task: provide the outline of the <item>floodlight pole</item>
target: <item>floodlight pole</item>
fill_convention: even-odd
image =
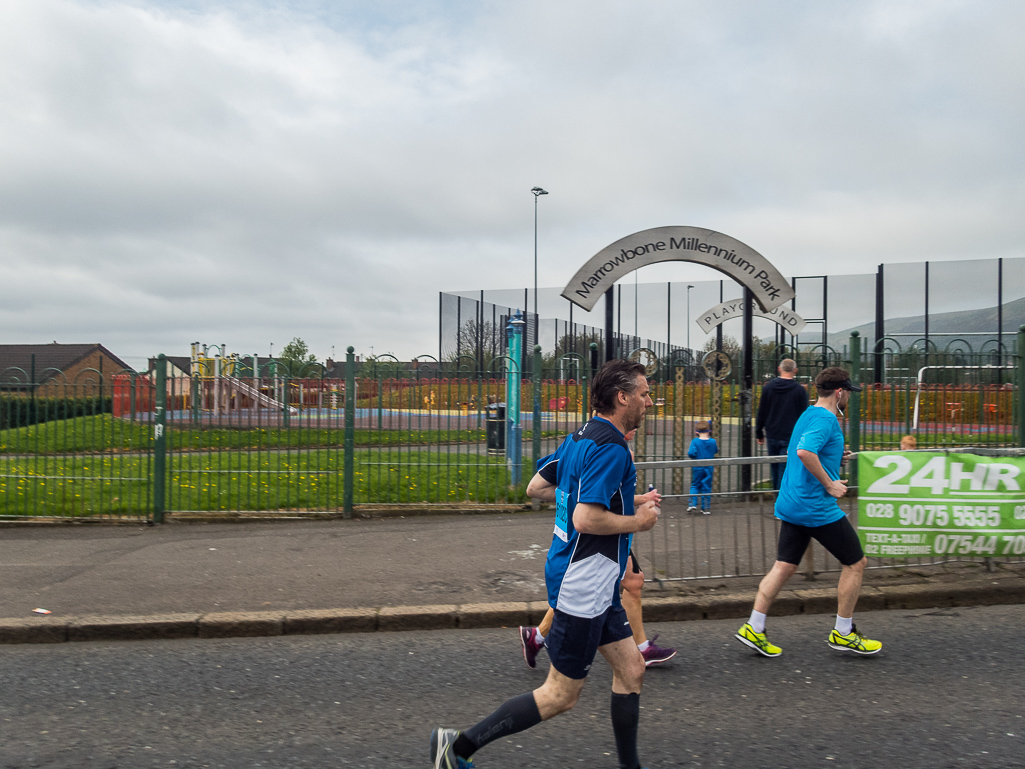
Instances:
[[[538,241],[538,212],[537,201],[539,196],[549,194],[547,191],[539,187],[534,187],[531,191],[535,198],[534,237],[534,325],[535,329],[534,344],[538,344],[538,256],[538,251],[537,247]]]

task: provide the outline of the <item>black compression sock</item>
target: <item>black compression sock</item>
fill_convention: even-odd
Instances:
[[[465,733],[460,733],[453,745],[453,749],[456,755],[459,757],[468,759],[476,750],[476,748],[470,740],[466,737]]]
[[[612,693],[611,698],[611,719],[616,743],[620,769],[641,769],[637,750],[637,740],[639,716],[639,693],[622,694]]]
[[[494,712],[474,726],[464,731],[460,738],[465,737],[476,750],[499,738],[525,730],[537,724],[542,720],[532,692],[528,692],[507,701]],[[460,749],[460,744],[458,740],[453,750],[461,757],[468,758],[472,753],[463,754]]]

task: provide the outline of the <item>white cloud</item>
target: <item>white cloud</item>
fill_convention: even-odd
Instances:
[[[175,3],[36,0],[0,5],[0,248],[2,341],[101,341],[125,357],[183,353],[194,338],[251,352],[301,335],[321,357],[352,344],[361,352],[390,350],[404,357],[437,349],[437,291],[527,286],[533,279],[533,202],[528,189],[539,183],[552,193],[540,201],[539,282],[561,286],[592,253],[629,232],[667,224],[703,225],[735,236],[767,255],[785,274],[808,274],[810,259],[866,272],[882,261],[1022,256],[1022,105],[1013,96],[1025,85],[1021,46],[1025,10],[1011,2],[734,3],[479,3],[451,4],[272,2]]]

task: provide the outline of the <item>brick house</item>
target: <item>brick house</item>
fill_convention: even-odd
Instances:
[[[60,344],[55,342],[50,344],[34,345],[28,344],[0,345],[0,392],[12,392],[31,393],[39,397],[86,397],[100,394],[101,383],[105,394],[110,394],[114,375],[132,373],[132,368],[100,344]]]

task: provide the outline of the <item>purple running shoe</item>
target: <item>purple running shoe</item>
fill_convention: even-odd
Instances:
[[[528,667],[532,669],[536,668],[536,659],[539,652],[544,646],[543,642],[537,640],[537,634],[536,627],[530,626],[520,626],[519,630],[524,659]]]
[[[641,654],[645,661],[645,667],[661,664],[666,662],[677,655],[677,650],[673,648],[660,647],[655,644],[655,640],[659,637],[656,633],[649,640],[649,645]]]

